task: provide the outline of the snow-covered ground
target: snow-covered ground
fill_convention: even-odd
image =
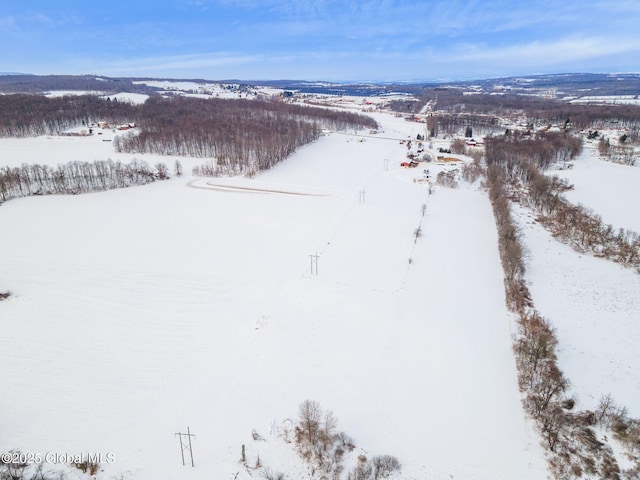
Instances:
[[[633,417],[640,416],[637,399],[640,391],[640,368],[638,314],[640,310],[640,276],[632,270],[606,260],[578,253],[569,247],[558,242],[523,209],[516,209],[516,216],[522,228],[524,243],[528,251],[527,272],[526,276],[535,306],[557,331],[559,365],[571,382],[573,392],[577,393],[579,409],[595,409],[601,397],[610,393],[618,404],[625,406]]]
[[[550,172],[568,180],[576,188],[565,193],[566,198],[576,204],[581,204],[600,215],[605,223],[611,224],[616,228],[622,228],[632,230],[640,233],[640,218],[636,206],[640,205],[640,167],[617,164],[599,159],[597,149],[591,145],[587,144],[581,155],[573,162],[573,169],[554,170]]]
[[[88,162],[111,159],[115,161],[129,162],[135,159],[143,159],[151,165],[158,162],[165,162],[170,168],[177,157],[169,157],[157,155],[146,155],[115,152],[112,142],[116,135],[123,135],[127,133],[110,128],[99,128],[95,127],[92,135],[80,136],[65,136],[49,135],[26,139],[22,138],[0,138],[0,166],[17,166],[34,163],[53,166],[73,161],[83,161]],[[202,163],[202,159],[186,159],[187,163],[191,164]],[[82,126],[72,130],[78,133],[82,130],[88,131],[88,127]],[[181,161],[186,162],[182,157]]]
[[[193,96],[203,98],[211,98],[211,97],[232,99],[243,98],[253,98],[259,95],[268,97],[281,94],[284,91],[275,88],[262,86],[242,86],[238,84],[210,82],[176,81],[168,80],[159,81],[154,80],[133,81],[134,84],[144,84],[153,87],[162,89],[166,93],[170,93],[178,95]]]
[[[134,104],[139,104],[144,103],[149,96],[144,94],[130,93],[123,92],[114,94],[109,94],[105,92],[100,92],[81,90],[53,90],[45,95],[52,98],[68,96],[95,95],[129,103]]]
[[[117,93],[112,95],[106,95],[106,97],[112,100],[117,99],[118,101],[133,104],[143,104],[149,97],[149,95],[126,92]]]
[[[186,96],[201,98],[222,98],[227,99],[250,98],[266,98],[282,94],[283,90],[265,86],[247,86],[229,83],[158,80],[143,80],[131,82],[135,84],[142,84],[161,89],[160,94],[166,94]],[[88,95],[94,95],[134,104],[140,104],[145,102],[150,95],[126,92],[113,93],[83,90],[54,90],[47,93],[46,96],[53,97]]]
[[[429,190],[413,180],[422,176],[422,169],[401,169],[407,149],[396,140],[415,135],[416,125],[384,114],[376,114],[386,138],[330,134],[303,148],[285,162],[253,179],[224,180],[226,191],[190,176],[136,188],[75,196],[35,197],[13,200],[0,207],[0,291],[11,290],[15,295],[0,304],[2,335],[3,392],[0,396],[0,450],[18,448],[25,452],[114,452],[116,463],[104,466],[103,478],[250,478],[238,463],[241,445],[249,442],[252,428],[265,435],[284,418],[296,418],[299,403],[312,398],[337,415],[340,426],[370,455],[391,454],[404,464],[400,478],[545,479],[547,470],[539,442],[521,408],[511,344],[512,319],[506,311],[494,221],[487,195],[469,188]],[[109,151],[110,144],[95,136],[0,140],[0,165],[128,158]],[[197,468],[182,467],[177,433],[190,426]],[[281,472],[296,456],[272,447],[262,462]],[[187,171],[194,160],[181,159]],[[445,166],[428,165],[433,174]],[[422,234],[416,241],[415,230],[421,225]]]
[[[45,96],[53,98],[68,96],[96,95],[97,96],[105,95],[107,92],[102,92],[86,90],[53,90],[55,91],[48,92]]]
[[[592,104],[619,104],[640,105],[640,100],[637,95],[604,95],[600,96],[595,95],[591,96],[585,96],[569,100],[571,103]]]

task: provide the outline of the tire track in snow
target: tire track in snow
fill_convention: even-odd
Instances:
[[[319,194],[304,192],[287,191],[283,190],[269,189],[264,189],[252,187],[247,187],[228,185],[217,184],[212,182],[206,182],[205,186],[195,184],[200,180],[198,179],[190,181],[187,185],[190,187],[207,190],[243,193],[274,194],[300,196],[325,197],[330,196],[327,194]]]

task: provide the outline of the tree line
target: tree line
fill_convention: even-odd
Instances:
[[[604,222],[600,216],[580,205],[574,205],[565,199],[561,193],[573,187],[557,177],[545,175],[542,171],[547,168],[554,162],[567,161],[575,157],[581,151],[573,136],[541,135],[534,138],[523,139],[521,135],[513,134],[496,137],[485,138],[485,150],[488,165],[500,169],[513,186],[511,194],[533,209],[538,215],[538,220],[560,240],[581,252],[587,252],[633,268],[640,272],[640,235],[633,231],[622,229],[617,230]]]
[[[534,146],[546,142],[543,138],[526,146],[515,147],[518,139],[496,138],[485,139],[487,168],[486,182],[497,225],[500,256],[503,267],[507,307],[518,317],[518,330],[514,344],[519,387],[524,396],[523,406],[534,421],[543,438],[543,444],[549,453],[548,460],[551,473],[557,479],[571,479],[589,476],[606,479],[635,479],[640,473],[640,457],[637,452],[640,439],[640,421],[628,417],[625,409],[616,405],[609,395],[603,396],[596,411],[573,411],[576,401],[569,393],[570,383],[558,366],[557,355],[558,340],[554,328],[534,307],[525,277],[526,268],[520,230],[512,216],[510,200],[526,201],[527,191],[533,203],[541,201],[540,192],[547,190],[557,196],[567,185],[553,177],[545,180],[538,176],[540,167],[546,164],[545,155],[536,157]],[[621,469],[610,445],[599,440],[596,431],[602,428],[620,442],[632,461],[626,470]]]
[[[549,468],[554,478],[560,480],[579,478],[585,474],[596,475],[600,478],[619,479],[620,469],[610,450],[604,444],[590,442],[595,436],[593,426],[584,420],[585,414],[571,412],[576,401],[568,395],[570,385],[557,363],[557,337],[551,325],[535,310],[524,275],[526,270],[523,247],[520,241],[520,231],[512,217],[509,200],[509,180],[500,166],[494,163],[487,168],[486,181],[496,220],[499,242],[499,250],[504,272],[505,295],[508,308],[517,315],[518,328],[513,348],[515,354],[519,388],[523,395],[523,407],[533,420],[541,435],[545,449],[549,452],[548,459]]]
[[[132,78],[118,78],[90,75],[0,75],[0,91],[6,93],[27,93],[31,94],[57,90],[109,92],[132,92],[144,94],[151,94],[159,89],[141,83],[136,83]]]
[[[477,137],[496,134],[504,130],[504,118],[523,125],[530,131],[554,125],[565,131],[586,131],[590,129],[625,129],[617,146],[608,152],[612,160],[632,165],[635,161],[633,149],[621,147],[635,143],[640,135],[640,107],[636,105],[624,104],[595,105],[591,104],[576,104],[541,97],[510,94],[491,95],[487,94],[465,95],[461,90],[450,88],[424,89],[419,102],[408,103],[404,106],[413,112],[417,112],[429,102],[434,110],[426,119],[428,133],[433,137],[440,135],[455,135],[472,128]]]
[[[480,113],[460,113],[438,112],[427,117],[426,121],[427,125],[427,130],[432,138],[439,135],[450,136],[455,135],[461,131],[471,129],[477,137],[483,137],[487,135],[493,135],[499,132],[503,132],[502,120],[497,116]]]
[[[15,198],[36,195],[65,194],[79,194],[147,184],[155,181],[169,178],[168,169],[164,164],[158,163],[154,168],[150,168],[146,162],[135,160],[127,164],[110,160],[105,161],[83,162],[76,161],[56,166],[34,164],[30,165],[24,164],[20,167],[0,167],[0,203]]]
[[[508,132],[503,135],[484,138],[485,154],[488,165],[495,163],[501,165],[509,176],[523,180],[527,178],[523,171],[533,167],[545,170],[555,163],[564,163],[578,156],[582,152],[583,140],[568,133],[556,132],[541,132],[533,134],[514,132]]]
[[[420,104],[424,105],[429,101],[434,102],[438,111],[451,114],[476,115],[490,115],[503,118],[511,116],[520,118],[534,125],[553,124],[564,125],[568,120],[574,129],[602,128],[615,122],[616,125],[637,128],[640,124],[640,106],[628,104],[610,104],[602,105],[569,103],[564,101],[535,96],[508,94],[493,95],[487,94],[465,95],[461,90],[449,88],[426,89],[420,97]]]

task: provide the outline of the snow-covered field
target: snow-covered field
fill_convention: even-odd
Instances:
[[[118,131],[111,129],[97,129],[94,135],[81,137],[59,136],[42,136],[28,139],[14,138],[0,138],[0,166],[19,166],[23,164],[39,164],[55,166],[59,164],[74,161],[82,161],[91,162],[95,160],[105,160],[110,159],[128,162],[134,159],[143,159],[152,165],[157,162],[165,162],[169,167],[173,163],[171,158],[154,155],[147,155],[120,153],[114,151],[112,141]],[[81,128],[86,130],[87,126]]]
[[[518,217],[524,234],[523,239],[528,252],[527,278],[534,303],[544,317],[548,319],[557,331],[559,365],[571,382],[573,391],[577,396],[579,408],[594,410],[603,395],[611,394],[617,403],[626,407],[632,417],[640,416],[640,411],[637,400],[640,389],[640,368],[638,314],[640,310],[640,276],[632,270],[605,260],[578,253],[557,241],[525,211],[520,210]]]
[[[142,80],[132,82],[135,84],[144,84],[153,87],[162,89],[165,93],[206,98],[212,98],[210,97],[233,99],[242,98],[252,98],[259,95],[268,97],[282,93],[282,90],[274,88],[262,86],[256,87],[244,87],[238,84],[211,83],[207,82],[181,81],[172,81]]]
[[[116,99],[119,101],[135,104],[143,104],[149,96],[144,94],[130,93],[131,92],[125,93],[124,92],[113,94],[109,94],[105,92],[96,92],[81,90],[55,90],[46,94],[46,96],[54,98],[56,97],[88,95],[96,95],[105,98]]]
[[[14,296],[1,303],[3,390],[0,399],[0,450],[18,448],[25,452],[114,453],[116,462],[105,466],[101,478],[155,479],[160,478],[251,478],[239,463],[241,445],[250,443],[252,428],[265,436],[283,419],[296,417],[299,403],[312,398],[337,415],[340,426],[367,455],[391,454],[404,464],[400,479],[545,479],[547,470],[539,442],[521,408],[511,344],[512,319],[506,311],[494,221],[486,195],[471,188],[438,189],[430,196],[426,185],[414,182],[423,169],[400,169],[407,148],[398,141],[331,134],[301,149],[287,161],[254,179],[223,180],[224,185],[241,188],[220,189],[190,175],[143,187],[77,196],[35,197],[13,200],[0,207],[0,291],[11,290]],[[111,144],[95,137],[0,140],[0,165],[122,158],[108,149]],[[389,115],[377,114],[386,138],[406,138],[417,127]],[[298,460],[286,448],[266,448],[261,462],[279,471]],[[182,467],[177,433],[190,426],[196,468]],[[421,225],[422,234],[416,241],[415,230]],[[186,171],[193,161],[182,159]]]
[[[591,96],[585,96],[573,99],[570,99],[571,103],[592,104],[619,104],[640,105],[640,100],[637,95],[602,95],[600,96],[595,95]]]
[[[567,199],[576,204],[581,204],[599,214],[605,223],[611,224],[616,228],[622,228],[632,230],[640,233],[640,217],[635,206],[640,205],[640,168],[626,165],[622,165],[599,159],[597,149],[588,144],[581,155],[573,163],[573,169],[555,170],[550,172],[566,179],[576,188],[565,193]]]

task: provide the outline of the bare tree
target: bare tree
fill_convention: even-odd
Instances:
[[[323,451],[327,451],[329,446],[333,444],[336,438],[337,419],[331,410],[324,411],[324,416],[323,421],[320,428],[319,434],[319,438],[322,444]]]
[[[322,412],[318,402],[310,400],[306,400],[299,406],[299,413],[300,427],[303,437],[310,446],[314,446],[317,444],[320,430],[320,424],[322,416]]]
[[[452,153],[457,154],[464,154],[466,149],[466,145],[464,140],[462,139],[456,139],[451,141],[450,145],[450,149]]]

